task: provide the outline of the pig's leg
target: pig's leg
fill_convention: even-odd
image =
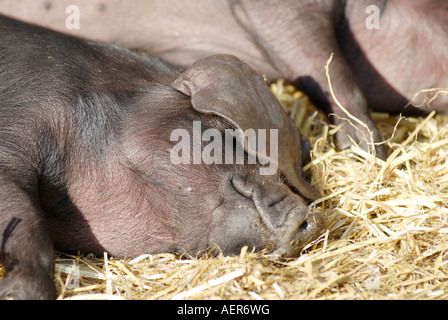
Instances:
[[[337,40],[337,32],[336,27],[341,21],[344,8],[340,2],[327,0],[315,1],[277,0],[279,1],[241,0],[241,3],[234,6],[235,17],[253,34],[260,46],[264,48],[269,59],[286,78],[296,83],[299,88],[306,92],[318,106],[328,109],[328,113],[333,114],[332,119],[336,125],[343,125],[336,137],[336,143],[342,150],[353,145],[352,140],[366,150],[372,151],[372,141],[377,143],[382,141],[381,136],[370,116],[366,99],[356,81],[353,73],[341,53]],[[353,116],[360,120],[364,125],[350,118],[345,111],[338,106],[330,93],[329,86],[325,71],[325,67],[331,54],[335,54],[330,68],[331,83],[336,97],[347,111]],[[377,144],[375,148],[377,156],[384,159],[387,155],[384,148]]]
[[[18,179],[13,178],[15,173],[0,170],[0,261],[6,269],[7,273],[6,277],[0,281],[0,299],[47,299],[55,297],[55,289],[53,277],[54,261],[54,255],[48,228],[44,218],[44,214],[39,205],[37,194],[37,178],[31,179],[22,176]]]

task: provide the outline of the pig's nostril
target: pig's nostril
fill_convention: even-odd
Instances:
[[[304,231],[306,231],[307,230],[309,225],[307,221],[304,221],[299,227],[299,232]]]

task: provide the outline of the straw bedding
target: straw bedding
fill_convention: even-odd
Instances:
[[[373,114],[390,155],[385,163],[357,149],[339,151],[334,147],[332,135],[339,129],[330,125],[326,117],[312,106],[303,94],[280,81],[270,87],[305,136],[310,140],[312,161],[303,168],[311,182],[324,197],[312,204],[312,209],[322,212],[328,219],[328,230],[318,239],[306,247],[299,258],[281,262],[268,255],[248,252],[245,247],[237,257],[187,258],[166,254],[142,256],[133,260],[120,260],[105,256],[101,257],[57,255],[55,278],[60,299],[448,299],[448,118],[432,114],[425,118],[402,117],[385,114]]]

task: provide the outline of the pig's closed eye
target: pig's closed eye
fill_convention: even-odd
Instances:
[[[224,202],[224,197],[221,197],[218,201],[218,202],[214,210],[221,206]]]
[[[289,184],[287,179],[285,175],[280,171],[278,173],[283,184],[285,184],[293,193],[297,195],[302,196],[300,192],[293,186]]]

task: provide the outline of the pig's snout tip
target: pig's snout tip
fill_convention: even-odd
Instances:
[[[316,212],[308,212],[308,213],[305,220],[300,224],[299,229],[299,235],[302,233],[307,233],[316,237],[317,237],[323,233],[327,226],[327,221],[323,215]]]
[[[301,251],[305,246],[319,237],[325,230],[327,225],[327,221],[321,214],[314,212],[304,212],[298,209],[297,213],[290,218],[288,224],[288,228],[282,232],[279,236],[277,248],[272,253],[275,255],[285,258],[290,258],[299,256]]]

